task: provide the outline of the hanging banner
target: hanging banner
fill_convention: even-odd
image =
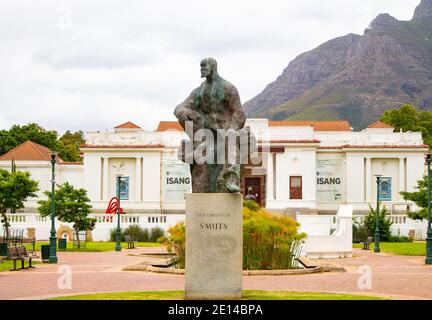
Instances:
[[[391,201],[392,197],[391,196],[392,191],[391,186],[391,177],[382,177],[380,178],[379,189],[379,200],[382,201]]]
[[[317,158],[317,184],[316,188],[317,196],[317,201],[344,201],[344,186],[343,167],[344,163],[343,158],[332,158]]]
[[[120,179],[120,190],[119,188],[120,194],[120,200],[129,200],[129,177],[125,176],[121,176]],[[118,179],[117,181],[116,179],[117,183],[115,184],[119,184],[118,183]],[[117,186],[116,187],[116,191],[118,187],[118,185]]]
[[[191,179],[190,175],[189,164],[184,163],[175,157],[166,156],[163,160],[163,201],[181,201],[185,200],[185,194],[191,192]]]

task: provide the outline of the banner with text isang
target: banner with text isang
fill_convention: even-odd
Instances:
[[[184,163],[175,157],[165,157],[163,161],[163,175],[163,201],[183,201],[185,198],[185,194],[191,192],[191,180],[190,175],[189,164]]]
[[[317,158],[317,184],[316,188],[317,196],[317,201],[344,201],[345,196],[344,189],[344,162],[343,158],[329,157],[324,157],[320,158]]]

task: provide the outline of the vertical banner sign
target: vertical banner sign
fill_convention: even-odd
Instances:
[[[391,201],[392,197],[391,196],[392,191],[391,184],[391,177],[382,177],[380,178],[379,189],[379,200],[382,201]]]
[[[175,157],[170,157],[168,156],[163,158],[163,201],[185,201],[185,194],[191,192],[191,179],[190,175],[189,164],[184,163]]]
[[[344,165],[343,158],[317,158],[317,184],[316,188],[317,196],[317,201],[344,201],[344,196],[343,165]]]
[[[121,176],[123,177],[120,177],[120,200],[129,200],[129,177],[125,176]]]

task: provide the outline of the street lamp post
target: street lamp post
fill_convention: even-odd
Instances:
[[[379,208],[380,192],[379,188],[381,175],[376,175],[377,191],[377,197],[376,216],[375,228],[374,241],[375,245],[374,247],[374,251],[375,253],[379,253],[380,251],[380,239],[379,220]]]
[[[121,251],[121,238],[120,219],[120,213],[121,209],[120,204],[120,192],[121,176],[117,176],[117,195],[118,203],[117,212],[117,216],[118,220],[116,232],[116,242],[115,251]]]
[[[428,220],[427,234],[426,243],[426,256],[425,263],[428,264],[432,264],[432,238],[431,217],[431,190],[430,186],[431,176],[431,171],[430,167],[432,159],[431,160],[431,155],[430,153],[426,155],[427,168],[428,174],[428,188]]]
[[[57,237],[56,239],[55,220],[55,167],[57,152],[52,152],[51,154],[52,174],[52,178],[51,183],[52,187],[51,204],[51,221],[50,242],[49,263],[57,263],[58,261],[56,253],[56,243]]]

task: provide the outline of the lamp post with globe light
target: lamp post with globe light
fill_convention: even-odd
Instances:
[[[57,154],[57,152],[51,152],[52,175],[51,184],[52,188],[51,201],[51,223],[50,240],[49,263],[57,263],[58,261],[56,253],[56,243],[57,237],[56,239],[55,220],[55,166]]]
[[[377,190],[377,197],[376,216],[375,228],[374,241],[375,245],[374,247],[374,251],[375,253],[379,253],[380,251],[380,239],[379,220],[379,215],[380,187],[380,183],[381,175],[374,175],[376,176]]]
[[[116,238],[116,242],[115,251],[121,251],[121,237],[120,218],[121,209],[120,204],[120,186],[122,181],[121,180],[121,175],[117,176],[117,197],[118,201],[117,212],[117,219]]]
[[[425,263],[428,264],[432,264],[432,238],[431,217],[431,190],[430,186],[431,176],[431,171],[430,167],[432,159],[431,158],[432,155],[429,152],[426,156],[427,169],[428,177],[428,186],[427,184],[428,195],[427,200],[428,198],[428,208],[427,206],[428,214],[428,224],[427,229],[426,248],[426,256]]]

